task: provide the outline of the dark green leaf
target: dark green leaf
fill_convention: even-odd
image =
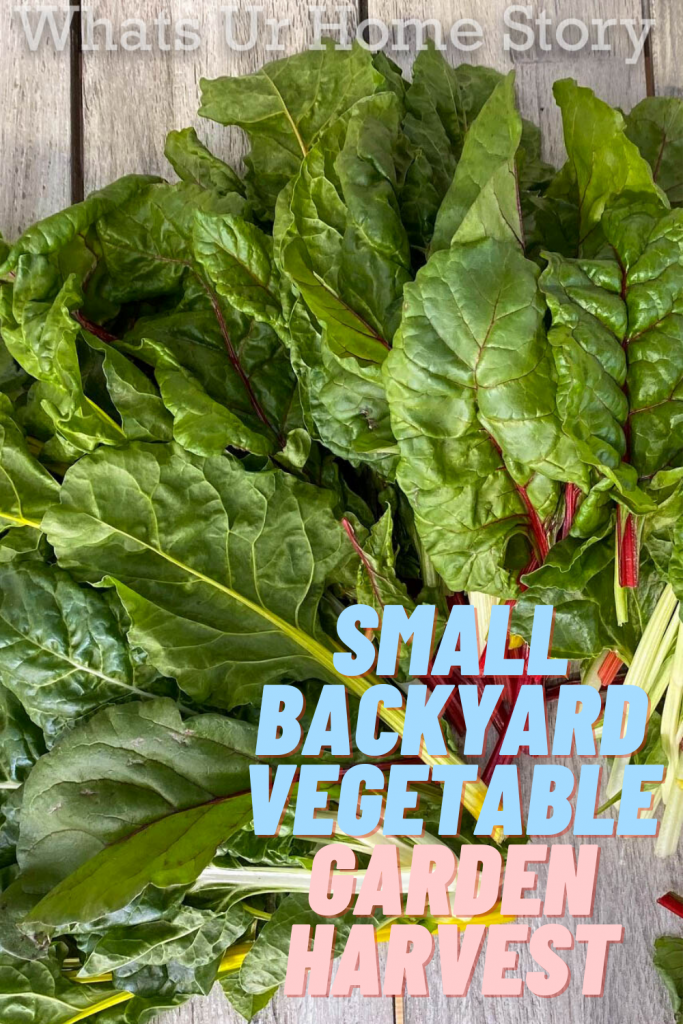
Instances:
[[[166,138],[165,155],[180,178],[185,181],[192,182],[204,188],[214,190],[222,194],[234,192],[244,195],[244,185],[233,169],[223,161],[213,155],[199,139],[193,127],[182,130],[170,132]]]
[[[59,487],[53,478],[35,459],[29,451],[23,434],[13,418],[11,403],[6,396],[0,394],[0,524],[4,527],[27,527],[37,530],[45,510],[58,498]]]
[[[664,191],[673,207],[683,204],[683,177],[681,173],[681,163],[683,159],[683,103],[676,97],[652,97],[643,100],[632,109],[626,120],[626,135],[637,147],[652,169],[654,181]]]
[[[31,561],[0,563],[0,680],[19,699],[33,721],[51,734],[105,703],[143,695],[124,633],[103,594],[80,586],[63,570]]]
[[[550,359],[543,326],[543,304],[537,286],[538,271],[511,242],[487,239],[437,252],[406,289],[402,329],[384,368],[393,426],[402,453],[397,476],[415,511],[418,533],[438,572],[453,590],[472,589],[509,597],[515,590],[515,576],[506,566],[506,551],[516,534],[531,538],[526,508],[517,486],[529,486],[529,498],[543,514],[554,511],[557,496],[551,481],[571,479],[585,486],[585,474],[557,417]]]
[[[317,625],[317,607],[327,578],[348,555],[347,539],[332,514],[334,496],[275,469],[250,474],[234,459],[223,457],[204,459],[192,456],[176,446],[136,444],[105,457],[103,451],[81,461],[66,474],[60,502],[44,523],[62,565],[77,567],[92,580],[113,579],[134,625],[130,637],[148,652],[152,662],[196,698],[228,707],[259,699],[261,685],[292,673],[300,680],[333,672],[331,656]]]
[[[272,217],[278,193],[297,172],[302,160],[330,124],[343,115],[360,99],[386,87],[384,77],[374,68],[371,54],[356,43],[349,51],[335,49],[333,42],[327,39],[322,50],[305,52],[267,64],[254,74],[201,81],[202,99],[199,114],[225,125],[237,125],[248,134],[252,149],[246,160],[249,195],[255,199],[263,215]]]

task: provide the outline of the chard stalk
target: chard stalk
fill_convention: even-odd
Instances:
[[[636,685],[641,687],[649,696],[657,681],[667,655],[676,637],[679,623],[676,613],[678,603],[671,586],[667,584],[643,633],[624,681],[624,685]],[[614,797],[622,790],[624,771],[630,760],[630,756],[614,758],[607,789],[608,798]]]
[[[639,569],[639,543],[637,523],[634,515],[630,512],[624,513],[622,506],[617,505],[617,524],[619,583],[620,587],[632,589],[638,587]]]
[[[679,755],[677,765],[674,769],[670,762],[668,771],[674,776],[655,847],[655,855],[660,858],[665,858],[675,853],[677,849],[683,824],[683,759]]]
[[[680,753],[681,708],[683,697],[683,623],[678,632],[672,670],[661,720],[661,739],[663,748],[668,759],[669,769],[664,786],[664,797],[666,802],[671,791],[676,774]]]
[[[479,650],[483,651],[487,641],[490,625],[492,609],[494,605],[499,603],[499,599],[491,595],[473,591],[468,593],[469,603],[475,608],[479,646]]]
[[[620,546],[619,530],[617,529],[615,533],[615,548],[614,579],[614,597],[617,622],[619,626],[625,625],[628,621],[628,611],[627,590],[621,583],[621,569]]]

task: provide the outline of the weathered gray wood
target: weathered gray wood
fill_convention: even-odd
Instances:
[[[389,24],[396,19],[416,18],[421,20],[434,19],[441,23],[447,58],[454,64],[466,62],[491,66],[501,71],[516,70],[519,100],[522,113],[542,127],[545,157],[558,165],[562,162],[564,155],[560,118],[552,96],[552,83],[559,78],[575,77],[581,85],[591,86],[602,99],[628,110],[646,95],[646,76],[643,56],[635,65],[625,63],[632,50],[625,29],[614,30],[613,47],[610,52],[587,49],[574,53],[564,51],[554,43],[554,36],[549,28],[550,51],[543,51],[537,43],[525,52],[505,51],[503,13],[510,5],[507,0],[462,0],[456,4],[450,0],[369,0],[369,15]],[[544,9],[555,27],[565,18],[579,18],[590,26],[589,44],[597,43],[596,28],[591,26],[591,19],[622,18],[641,19],[641,0],[548,0],[531,4],[534,19]],[[457,50],[449,39],[449,30],[454,22],[464,18],[474,19],[483,27],[482,47],[472,52]],[[396,41],[396,30],[391,29],[388,52],[408,71],[414,56],[413,51],[401,55],[391,48]],[[408,33],[406,42],[414,44],[414,33]],[[514,32],[512,40],[522,42],[523,36]],[[571,29],[567,31],[567,40],[572,43]],[[678,0],[671,0],[672,9]]]
[[[71,153],[69,84],[70,56],[68,42],[64,52],[57,52],[52,43],[40,45],[36,52],[31,52],[17,14],[12,15],[12,8],[19,5],[8,2],[0,4],[0,136],[0,158],[2,162],[2,179],[0,183],[0,232],[10,240],[32,222],[67,205],[70,199],[70,177]]]
[[[652,16],[656,23],[653,35],[652,57],[655,94],[663,96],[683,96],[683,24],[681,20],[681,6],[679,0],[650,0]]]
[[[232,6],[215,0],[171,0],[161,5],[158,0],[102,0],[97,5],[98,17],[110,19],[114,26],[114,41],[120,38],[122,22],[134,16],[150,25],[163,9],[167,11],[175,25],[184,17],[198,20],[201,44],[195,51],[160,52],[154,37],[151,52],[104,51],[102,40],[100,52],[84,53],[84,78],[85,186],[87,192],[127,172],[161,173],[165,177],[172,173],[162,153],[167,131],[194,125],[202,139],[220,156],[232,162],[239,161],[246,149],[240,129],[223,127],[196,116],[200,99],[199,78],[245,74],[258,69],[267,61],[302,50],[311,37],[311,24],[305,3],[270,0],[255,6],[263,7],[256,46],[246,52],[237,52],[226,45],[221,7]],[[270,37],[263,28],[265,18],[291,19],[290,27],[281,34],[282,52],[266,51]],[[235,37],[243,42],[249,39],[250,19],[244,3],[234,5],[241,9],[235,20]],[[356,23],[351,15],[348,23]]]

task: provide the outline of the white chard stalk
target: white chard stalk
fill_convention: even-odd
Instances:
[[[679,629],[678,602],[671,586],[667,584],[660,598],[654,612],[645,629],[624,681],[625,685],[640,686],[651,698],[651,706],[656,691],[661,699],[667,682],[661,679],[661,672],[668,654],[674,643]],[[614,758],[607,788],[607,795],[610,800],[621,792],[623,785],[624,771],[630,760],[629,756]]]

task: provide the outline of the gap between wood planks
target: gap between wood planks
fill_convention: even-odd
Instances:
[[[647,97],[655,96],[655,80],[652,41],[652,33],[648,32],[645,42],[643,53],[646,91]],[[651,20],[651,0],[641,0],[642,8],[641,6],[642,18],[645,20]]]
[[[84,199],[84,106],[83,83],[82,22],[80,8],[75,8],[70,27],[70,116],[71,138],[71,203],[78,203]]]

